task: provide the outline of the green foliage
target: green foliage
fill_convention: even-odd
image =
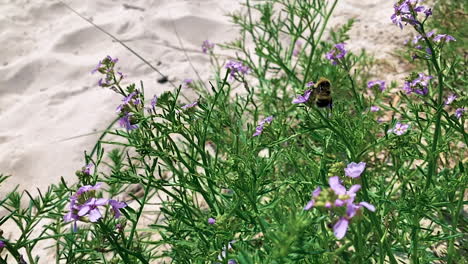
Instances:
[[[43,263],[33,254],[46,240],[55,250],[57,263],[227,263],[230,259],[242,263],[397,263],[397,258],[414,263],[457,262],[464,257],[463,236],[466,231],[466,219],[463,215],[464,191],[467,185],[465,117],[454,116],[454,108],[466,106],[463,59],[455,53],[450,43],[440,45],[428,39],[425,44],[433,50],[420,66],[435,77],[428,84],[428,95],[397,93],[368,89],[364,82],[372,60],[365,52],[358,55],[348,53],[334,65],[324,57],[337,43],[349,40],[347,33],[353,25],[353,20],[331,33],[332,43],[325,42],[322,37],[337,2],[269,0],[265,1],[246,1],[245,12],[231,14],[232,21],[239,26],[240,38],[221,47],[236,51],[236,60],[252,70],[246,75],[224,69],[219,57],[211,53],[216,79],[206,90],[201,84],[193,84],[200,96],[196,107],[181,106],[181,88],[160,95],[155,106],[151,106],[142,86],[121,87],[110,62],[105,73],[113,82],[107,85],[124,97],[139,90],[119,114],[119,119],[130,114],[129,124],[139,126],[132,129],[109,128],[86,158],[87,163],[96,166],[91,173],[86,172],[86,167],[77,172],[78,183],[70,187],[63,181],[37,196],[13,191],[0,201],[0,205],[9,212],[0,222],[12,221],[20,230],[19,238],[10,239],[0,236],[6,243],[0,263],[25,258],[28,263]],[[115,198],[128,203],[117,220],[108,206],[101,210],[103,216],[94,223],[86,215],[79,218],[77,229],[62,219],[69,210],[70,196],[81,186],[105,182],[107,187],[86,194],[88,198]],[[325,204],[321,196],[310,210],[303,210],[311,199],[311,192],[319,186],[322,195],[346,200],[351,194],[339,195],[330,189],[332,176],[338,176],[346,187],[361,185],[354,202],[366,201],[377,207],[375,212],[360,208],[354,216],[348,216],[345,207]],[[292,104],[292,100],[307,90],[306,84],[321,77],[329,79],[332,84],[333,109],[321,108],[314,103]],[[352,178],[345,175],[344,169],[350,162],[366,162],[366,169],[359,177]],[[338,239],[333,227],[343,219],[350,220],[345,238]],[[444,101],[450,92],[460,95],[453,104],[445,105]],[[399,124],[409,124],[409,129],[400,134],[395,131]],[[371,112],[369,106],[379,106],[381,111]],[[426,24],[414,29],[424,34]],[[261,120],[273,115],[271,123]],[[261,135],[253,136],[258,129],[263,129]],[[0,184],[7,178],[0,175]]]

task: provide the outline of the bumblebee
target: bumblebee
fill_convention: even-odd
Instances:
[[[315,103],[318,107],[328,107],[332,108],[331,86],[331,82],[328,79],[321,77],[315,85],[313,91],[313,96]]]

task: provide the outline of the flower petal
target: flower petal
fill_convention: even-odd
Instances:
[[[108,199],[104,198],[100,198],[96,200],[94,204],[97,206],[102,206],[108,203]]]
[[[375,205],[374,207],[372,204],[365,202],[361,202],[358,204],[368,209],[369,211],[374,212],[376,211]]]
[[[356,192],[360,190],[361,186],[362,185],[357,184],[352,186],[351,186],[349,190],[347,192],[348,195],[352,195],[356,193]]]
[[[346,194],[346,188],[342,185],[338,176],[334,176],[329,178],[329,184],[332,190],[338,195],[342,195]]]
[[[345,236],[346,233],[348,228],[349,222],[346,218],[343,217],[338,220],[338,221],[333,227],[335,237],[340,240],[341,239]]]
[[[321,188],[319,187],[317,187],[312,193],[312,197],[314,197],[314,198],[319,196],[321,192]]]
[[[96,208],[92,210],[89,213],[89,220],[92,222],[97,222],[102,216],[98,209]]]
[[[79,216],[83,216],[87,214],[91,209],[92,208],[88,205],[85,205],[81,207],[77,214]]]
[[[306,205],[304,208],[304,210],[309,210],[314,206],[315,202],[315,200],[310,200]]]

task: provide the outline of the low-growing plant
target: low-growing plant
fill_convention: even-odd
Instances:
[[[464,194],[467,185],[466,146],[468,139],[464,114],[466,103],[466,77],[460,65],[465,60],[449,48],[456,39],[446,32],[431,33],[426,29],[433,11],[416,0],[399,0],[391,19],[399,27],[412,27],[417,35],[408,49],[418,61],[420,72],[409,73],[401,88],[392,88],[383,81],[368,79],[367,72],[372,65],[372,58],[365,53],[353,54],[346,48],[353,20],[326,35],[327,23],[339,1],[293,0],[247,1],[243,10],[229,15],[240,30],[238,39],[220,46],[205,40],[201,49],[211,60],[215,77],[209,84],[188,79],[177,89],[153,96],[145,94],[143,83],[124,85],[124,75],[116,70],[118,60],[109,56],[100,61],[92,73],[100,75],[98,85],[122,95],[122,101],[117,110],[118,116],[89,153],[85,153],[86,165],[76,173],[78,182],[72,185],[64,181],[35,196],[27,192],[12,191],[0,203],[10,213],[0,219],[0,224],[13,221],[19,230],[17,237],[0,236],[1,263],[43,263],[36,254],[45,247],[54,250],[56,263],[411,263],[465,263],[466,218],[463,214]],[[185,102],[180,97],[188,88],[199,92],[199,99]],[[218,48],[228,49],[236,55],[225,62],[216,54]],[[30,201],[23,205],[25,194]]]

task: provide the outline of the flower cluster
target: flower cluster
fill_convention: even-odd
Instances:
[[[118,61],[118,58],[113,58],[109,56],[106,56],[103,60],[99,61],[98,65],[90,72],[93,74],[97,72],[98,72],[104,75],[104,78],[99,79],[98,84],[99,86],[104,87],[109,87],[113,88],[114,85],[119,83],[124,77],[122,73],[120,72],[116,72],[119,76],[118,80],[115,76],[115,69],[114,71],[115,66]]]
[[[345,45],[345,43],[338,43],[340,44],[336,44],[332,50],[325,54],[325,58],[331,61],[333,65],[339,64],[338,63],[339,61],[344,58],[347,53],[347,52],[344,47]]]
[[[74,221],[74,230],[76,230],[76,222],[79,220],[83,221],[87,219],[91,222],[96,222],[103,217],[99,209],[99,208],[107,205],[111,206],[115,218],[119,218],[121,215],[120,209],[121,209],[127,206],[126,203],[110,199],[102,198],[96,198],[96,191],[100,189],[102,183],[98,183],[95,185],[86,185],[79,188],[74,195],[70,196],[69,212],[63,217],[64,221],[67,222]]]
[[[265,125],[271,123],[273,119],[273,116],[269,116],[262,120],[256,128],[256,130],[254,134],[253,133],[253,137],[261,135],[263,131]]]
[[[137,110],[143,108],[142,95],[138,90],[135,90],[129,94],[122,99],[122,104],[117,107],[116,112],[120,114],[121,118],[119,120],[119,125],[129,131],[133,130],[138,128],[137,121],[132,112],[132,108]]]
[[[456,39],[452,36],[445,34],[438,34],[438,35],[434,37],[434,41],[437,42],[445,42],[456,41]]]
[[[419,0],[400,0],[398,3],[394,4],[394,14],[392,14],[391,19],[394,24],[398,26],[402,29],[403,27],[403,22],[407,23],[411,25],[415,25],[419,23],[417,19],[418,13],[424,13],[427,19],[432,14],[432,10],[423,6],[418,5]]]
[[[209,50],[211,52],[213,49],[215,45],[215,44],[210,42],[209,40],[205,40],[202,44],[201,49],[202,47],[202,52],[206,54]]]
[[[408,94],[415,93],[420,95],[424,95],[428,94],[428,89],[429,81],[434,78],[433,77],[429,75],[425,75],[424,73],[419,73],[416,78],[414,74],[404,82],[403,90]]]
[[[456,39],[452,36],[445,34],[441,34],[435,35],[435,31],[431,29],[431,31],[425,34],[426,38],[431,39],[431,37],[434,42],[442,43],[446,43],[452,41],[456,41]],[[412,43],[412,44],[416,45],[413,47],[417,49],[422,51],[424,43],[420,43],[420,41],[424,38],[423,35],[418,35],[413,38]],[[432,55],[432,50],[428,47],[427,46],[425,50],[428,55]],[[417,58],[418,56],[417,55],[413,55],[413,59]]]
[[[240,75],[250,74],[251,70],[248,66],[243,65],[241,62],[237,61],[228,61],[226,65],[225,64],[225,68],[230,70],[230,78],[231,80],[237,76]]]
[[[399,122],[398,121],[395,125],[395,127],[387,131],[389,133],[393,133],[399,136],[403,135],[409,129],[409,125],[407,124],[403,124]]]
[[[371,204],[367,202],[363,202],[355,203],[354,201],[357,193],[361,187],[360,185],[353,185],[347,190],[342,184],[338,176],[332,176],[328,181],[330,188],[322,190],[320,187],[316,188],[312,193],[312,198],[303,209],[305,210],[309,210],[313,207],[320,208],[332,211],[340,217],[333,227],[334,234],[337,239],[342,239],[346,234],[350,221],[356,216],[362,214],[361,208],[364,207],[373,212],[375,212],[375,207]]]
[[[369,81],[367,84],[367,86],[368,88],[372,88],[377,87],[380,91],[384,91],[386,89],[386,85],[385,81],[381,80],[373,80],[375,81]]]

